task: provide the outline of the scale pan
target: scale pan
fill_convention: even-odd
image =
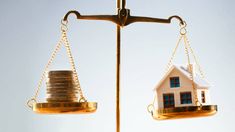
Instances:
[[[40,114],[86,114],[95,112],[97,108],[97,103],[95,102],[47,102],[43,103],[35,103],[33,106],[33,111]]]
[[[203,106],[193,106],[179,107],[171,108],[159,109],[152,113],[154,118],[154,119],[159,120],[176,119],[187,118],[202,117],[214,115],[217,111],[217,105],[205,105]]]

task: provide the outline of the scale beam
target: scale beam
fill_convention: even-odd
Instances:
[[[171,23],[171,20],[174,18],[178,20],[181,25],[184,25],[184,22],[182,18],[176,15],[172,16],[171,15],[168,19],[156,18],[148,17],[136,16],[132,16],[130,15],[130,11],[131,10],[123,8],[125,9],[118,9],[118,14],[116,15],[81,15],[78,11],[74,10],[70,11],[64,16],[63,21],[68,21],[68,18],[70,14],[75,14],[77,18],[77,19],[94,20],[100,20],[109,21],[114,23],[122,27],[123,27],[136,22],[144,22],[161,23]]]
[[[77,19],[86,20],[99,20],[108,21],[112,22],[116,24],[117,45],[116,56],[116,132],[120,132],[120,74],[121,68],[120,70],[121,62],[121,28],[119,27],[123,27],[131,24],[137,22],[142,22],[161,23],[171,23],[171,20],[174,18],[178,20],[180,24],[180,25],[184,25],[185,23],[182,18],[176,15],[170,17],[166,19],[149,17],[137,16],[131,16],[130,14],[130,10],[125,8],[126,4],[126,0],[117,0],[117,15],[81,15],[78,11],[74,10],[67,12],[63,19],[63,22],[67,23],[69,15],[73,14],[77,16],[76,17]]]

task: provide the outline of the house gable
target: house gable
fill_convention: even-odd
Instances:
[[[181,72],[180,71],[179,69],[175,68],[174,69],[173,68],[169,74],[168,74],[157,88],[157,91],[162,91],[162,92],[166,91],[173,92],[174,90],[185,89],[185,88],[188,89],[192,89],[192,81],[186,76]],[[180,87],[175,87],[171,88],[170,83],[170,78],[173,77],[179,77]]]
[[[192,82],[191,80],[178,69],[177,68],[173,68],[168,75],[164,77],[164,80],[162,80],[161,84],[156,87],[157,89],[156,88],[158,99],[158,106],[161,108],[163,108],[163,95],[166,94],[174,94],[175,106],[184,106],[184,104],[183,105],[181,104],[180,99],[180,93],[190,92],[193,93]],[[180,87],[171,88],[170,85],[170,77],[179,77],[180,85]],[[191,104],[185,104],[186,105],[194,105],[193,103]],[[191,101],[194,102],[194,100]]]
[[[175,70],[177,70],[179,74],[187,78],[191,81],[190,76],[190,74],[185,67],[181,66],[179,66],[173,65],[170,69],[160,81],[155,87],[155,91],[156,90],[162,85],[162,83],[168,79],[170,74],[173,74],[171,73]],[[210,87],[209,83],[205,80],[201,78],[196,74],[194,76],[194,83],[196,86],[196,88],[208,89]]]

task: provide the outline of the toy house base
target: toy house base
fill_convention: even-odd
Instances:
[[[157,120],[177,119],[184,118],[202,117],[214,115],[217,111],[217,105],[206,105],[202,106],[193,106],[179,107],[171,108],[159,109],[152,113],[153,114],[153,118]]]

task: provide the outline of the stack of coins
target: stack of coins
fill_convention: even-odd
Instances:
[[[64,70],[62,71],[49,71],[47,77],[46,86],[47,84],[47,101],[50,102],[75,102],[77,101],[77,97],[76,95],[78,91],[76,87],[76,85],[74,79],[73,72],[69,70]]]

